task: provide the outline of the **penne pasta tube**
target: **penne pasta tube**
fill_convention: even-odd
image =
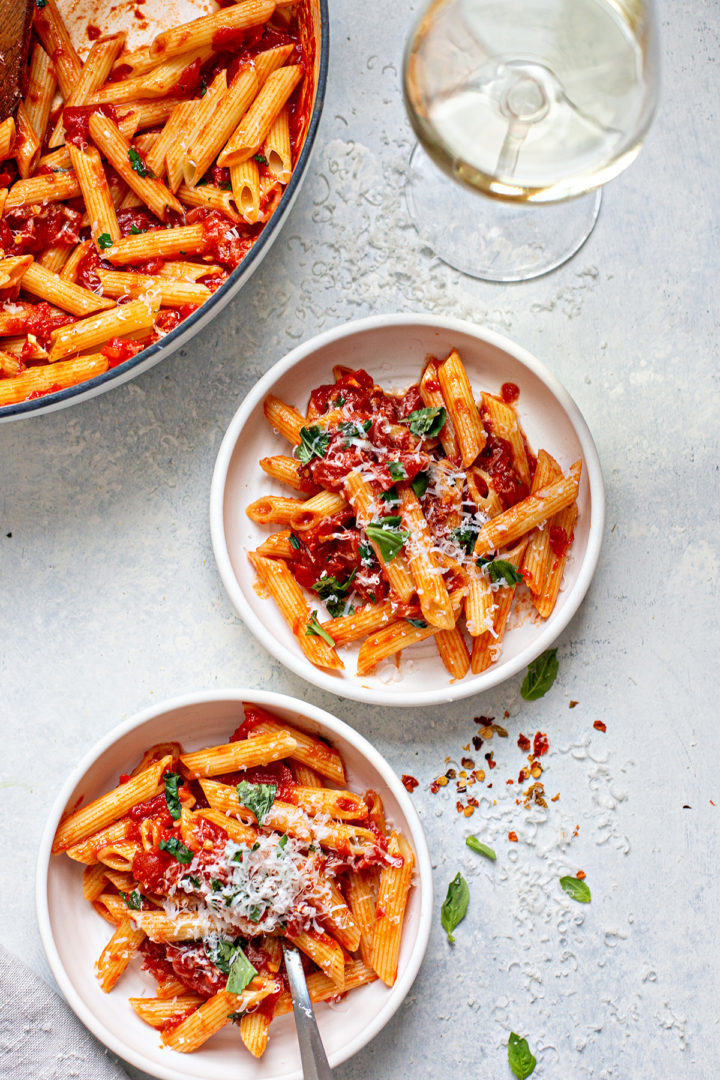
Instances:
[[[460,679],[464,677],[470,668],[470,654],[462,634],[457,626],[449,630],[440,630],[435,636],[435,642],[440,656],[447,670],[454,679]]]
[[[105,866],[99,863],[94,865],[86,867],[83,873],[82,886],[83,897],[89,901],[94,901],[103,893],[107,879]]]
[[[82,65],[56,5],[56,0],[47,0],[43,7],[35,7],[33,27],[53,65],[63,98],[67,100],[81,77]]]
[[[267,1046],[271,1017],[261,1012],[245,1012],[240,1021],[240,1035],[245,1046],[255,1058],[260,1058],[264,1052]]]
[[[129,809],[137,803],[153,796],[165,770],[172,766],[173,758],[168,756],[163,758],[136,777],[105,794],[85,807],[78,810],[71,814],[58,826],[52,848],[53,853],[64,851],[102,829],[125,815]]]
[[[343,647],[368,635],[395,620],[392,602],[387,601],[379,604],[369,604],[357,609],[351,614],[330,619],[325,625],[338,648]]]
[[[24,99],[25,114],[38,140],[41,145],[45,135],[57,81],[54,68],[50,58],[40,44],[36,43],[33,48],[28,76],[28,84]]]
[[[270,558],[292,559],[296,555],[297,549],[292,543],[291,538],[293,535],[290,530],[284,530],[268,537],[267,540],[256,549],[256,554]]]
[[[142,160],[138,151],[131,146],[110,118],[93,112],[89,120],[89,129],[94,142],[124,181],[143,201],[159,220],[165,221],[170,210],[183,215],[183,206],[161,180],[150,176],[146,165]]]
[[[150,46],[150,55],[162,59],[171,58],[203,46],[213,46],[217,48],[221,43],[224,35],[229,36],[231,31],[238,31],[266,23],[271,17],[275,9],[274,0],[244,0],[233,7],[221,10],[175,27],[156,36]]]
[[[144,939],[145,935],[143,931],[133,927],[129,918],[125,918],[119,925],[96,963],[96,974],[102,990],[106,993],[110,992],[126,969],[133,955],[137,950]]]
[[[240,802],[236,787],[208,779],[201,781],[201,786],[212,809],[225,817],[229,825],[235,820],[242,822],[245,828],[251,830],[251,835],[245,839],[252,839],[256,834],[256,829],[248,823],[255,821],[255,815]],[[299,808],[276,799],[263,818],[263,828],[267,828],[306,840],[311,839],[312,833],[307,819]]]
[[[311,1001],[315,1003],[325,1001],[337,996],[338,989],[335,983],[323,972],[315,972],[306,977]],[[346,960],[345,967],[345,992],[377,980],[377,975],[361,960]],[[292,1001],[289,991],[284,991],[277,1000],[274,1016],[284,1015],[292,1011]]]
[[[72,386],[105,372],[109,366],[109,360],[104,356],[100,354],[85,356],[51,365],[33,367],[28,369],[11,380],[0,380],[0,406],[24,401],[32,394],[40,394],[49,393]]]
[[[345,493],[355,512],[357,522],[364,529],[376,519],[384,516],[378,505],[372,488],[362,477],[358,470],[346,476],[344,484]],[[406,559],[400,550],[393,558],[386,559],[380,545],[369,535],[368,540],[377,558],[390,585],[401,600],[406,603],[416,589]]]
[[[246,514],[251,520],[263,524],[289,524],[301,508],[305,505],[304,500],[278,496],[266,496],[250,504],[246,509]]]
[[[400,508],[403,526],[410,534],[405,546],[406,555],[424,617],[431,625],[446,630],[453,630],[455,623],[455,617],[441,568],[433,553],[433,540],[419,500],[411,488],[405,486],[399,490]]]
[[[218,210],[232,221],[240,221],[240,217],[235,208],[233,197],[231,192],[222,189],[211,184],[204,183],[192,188],[182,183],[178,188],[177,195],[184,205],[194,207],[203,207]]]
[[[293,772],[297,783],[303,785],[304,787],[323,788],[324,784],[321,776],[313,769],[296,761],[293,766]]]
[[[575,501],[578,492],[582,463],[578,461],[571,467],[569,475],[554,481],[546,487],[522,500],[486,524],[478,535],[474,551],[475,558],[484,556],[493,551],[511,544],[540,523]]]
[[[180,760],[190,777],[208,777],[236,770],[264,765],[290,755],[296,747],[296,742],[288,732],[282,731],[278,733],[260,735],[253,739],[241,740],[181,755]]]
[[[159,305],[157,300],[150,299],[134,301],[82,319],[70,325],[55,329],[50,335],[52,344],[48,359],[52,363],[70,354],[80,352],[107,341],[110,337],[127,335],[136,331],[150,329],[154,324]]]
[[[82,71],[71,93],[64,103],[64,108],[85,105],[93,93],[101,87],[108,77],[114,63],[124,44],[125,34],[121,33],[94,42],[82,67]],[[65,140],[63,117],[61,113],[48,144],[51,149],[61,146]]]
[[[0,351],[0,372],[8,376],[15,376],[20,374],[25,368],[24,362],[10,352]]]
[[[65,281],[73,282],[76,280],[79,264],[93,246],[92,240],[86,240],[75,247],[70,254],[59,275]]]
[[[522,563],[522,571],[524,579],[534,597],[536,597],[542,592],[550,549],[550,538],[549,521],[533,529]],[[531,495],[562,476],[562,471],[556,461],[545,450],[539,450],[537,464],[532,482]]]
[[[73,844],[66,849],[65,853],[74,860],[90,865],[96,865],[98,861],[98,851],[102,850],[110,845],[123,840],[127,838],[132,830],[132,820],[128,817],[124,817],[93,833],[82,841]]]
[[[128,998],[129,1003],[139,1017],[146,1023],[155,1028],[162,1028],[168,1021],[186,1018],[207,1000],[199,995],[188,993],[184,985],[178,982],[180,992],[170,998]]]
[[[380,875],[375,917],[371,965],[381,980],[389,986],[394,985],[396,979],[403,922],[410,888],[414,864],[414,853],[401,834],[393,832],[388,845],[388,854],[401,857],[401,866],[385,866]]]
[[[457,351],[453,350],[446,359],[437,368],[437,376],[445,406],[452,421],[457,439],[463,466],[467,467],[473,463],[486,444],[486,434],[472,394],[472,390],[467,374]]]
[[[13,116],[8,116],[0,125],[0,160],[5,160],[10,157],[15,142],[16,134],[16,126]]]
[[[16,208],[38,204],[43,204],[76,198],[81,195],[81,190],[74,171],[45,174],[18,181],[10,188],[5,204],[5,212]]]
[[[156,141],[146,156],[147,167],[160,179],[167,173],[167,156],[171,148],[177,144],[188,125],[195,106],[195,102],[182,100],[176,104]]]
[[[295,445],[300,443],[300,431],[305,425],[305,417],[292,407],[284,403],[277,397],[270,395],[264,401],[264,414],[270,425],[282,435]]]
[[[115,104],[133,103],[137,100],[147,98],[153,99],[183,92],[185,74],[191,72],[195,61],[202,63],[211,56],[212,49],[209,45],[173,58],[155,66],[148,72],[140,76],[107,83],[92,94],[89,103],[94,104],[106,103]]]
[[[222,273],[222,269],[219,265],[204,263],[197,263],[181,261],[169,261],[164,263],[162,267],[158,272],[158,276],[171,278],[177,280],[196,281],[205,276],[213,276]]]
[[[495,591],[493,597],[492,626],[474,638],[471,656],[471,668],[474,674],[485,670],[500,657],[506,624],[515,595],[515,586],[503,586]],[[502,558],[517,570],[521,564],[527,543],[527,539],[523,539],[515,548],[503,554]]]
[[[436,634],[439,628],[428,624],[422,627],[413,625],[406,619],[400,619],[368,637],[362,644],[358,655],[357,668],[358,675],[365,675],[371,672],[381,660],[397,653]],[[459,589],[450,595],[454,613],[459,614],[465,590]]]
[[[301,534],[317,527],[324,521],[348,509],[348,503],[344,497],[338,493],[329,491],[322,491],[300,504],[290,516],[289,521],[292,529],[297,533]],[[288,500],[288,502],[297,502],[297,500]]]
[[[291,65],[277,69],[269,75],[257,96],[226,145],[218,156],[218,164],[229,166],[242,163],[259,151],[276,117],[283,108],[303,76],[303,69],[301,65]]]
[[[238,211],[247,223],[254,224],[259,220],[260,210],[260,185],[258,164],[252,157],[241,164],[230,166],[230,172],[233,197]]]
[[[246,716],[250,711],[254,721],[250,738],[255,738],[257,734],[287,731],[295,741],[296,747],[290,756],[293,761],[309,766],[328,779],[337,784],[346,784],[345,771],[341,756],[334,748],[304,732],[287,724],[280,725],[269,713],[257,706],[245,705]]]
[[[165,258],[180,255],[201,254],[207,245],[202,224],[163,229],[152,229],[141,235],[127,237],[117,242],[105,252],[105,258],[117,265],[124,265],[141,262],[154,258]]]
[[[202,284],[165,277],[118,271],[110,271],[99,269],[97,272],[101,282],[104,296],[116,298],[128,296],[134,298],[146,297],[158,300],[161,306],[178,307],[188,304],[200,306],[211,294],[209,289]]]
[[[268,559],[250,552],[248,558],[265,586],[273,597],[303,652],[310,661],[318,666],[336,669],[344,666],[335,649],[313,628],[311,611],[305,600],[302,591],[283,561]]]
[[[263,148],[263,155],[266,159],[270,173],[278,182],[284,185],[288,183],[292,173],[292,161],[288,114],[287,109],[283,108],[273,122],[268,132]]]
[[[227,1024],[232,1016],[256,1007],[269,994],[276,993],[280,985],[273,980],[257,975],[245,990],[239,995],[232,994],[224,990],[218,992],[178,1025],[162,1034],[162,1044],[180,1053],[190,1053],[197,1049],[214,1034]]]
[[[549,557],[541,592],[534,599],[537,611],[544,618],[548,618],[554,609],[557,600],[578,514],[577,504],[573,503],[568,507],[560,511],[547,522],[546,531],[550,534]],[[551,535],[554,531],[556,536]]]
[[[201,936],[205,930],[205,922],[199,915],[183,911],[172,917],[159,910],[140,911],[132,911],[132,922],[153,942],[164,942],[192,941]]]
[[[326,879],[325,884],[328,896],[328,905],[323,916],[323,922],[331,935],[347,952],[356,952],[359,948],[361,937],[361,932],[338,886],[330,879]]]
[[[29,255],[13,256],[5,258],[0,258],[0,289],[8,289],[13,288],[20,283],[27,271],[34,261],[33,256]]]
[[[323,933],[313,933],[313,936],[304,931],[295,935],[287,934],[288,940],[313,960],[322,971],[335,983],[336,991],[343,992],[345,988],[344,971],[345,964],[343,951],[340,945],[328,935]]]
[[[62,278],[45,267],[36,262],[27,268],[22,278],[22,289],[55,305],[65,311],[78,316],[85,316],[95,312],[115,307],[112,299],[107,299]]]
[[[522,481],[530,487],[531,481],[531,476],[524,437],[518,421],[516,410],[502,400],[484,392],[481,396],[483,410],[493,434],[509,443],[512,449],[513,463],[515,470]]]
[[[64,266],[70,255],[70,248],[64,245],[57,244],[45,249],[36,261],[41,266],[57,274]]]
[[[369,870],[348,874],[345,887],[348,903],[355,922],[360,931],[359,951],[365,965],[370,966],[372,958],[372,945],[374,933],[377,890],[379,882],[379,871],[374,867]]]
[[[300,492],[313,495],[318,493],[321,489],[311,480],[307,480],[300,475],[301,463],[295,458],[285,455],[278,455],[260,459],[259,463],[264,472],[273,478]]]
[[[437,361],[433,358],[429,358],[424,369],[419,386],[424,405],[429,408],[444,408],[445,404],[438,379],[438,368]],[[440,441],[447,458],[457,466],[461,461],[460,451],[454,426],[451,416],[446,409],[446,420],[439,436]]]
[[[229,817],[226,812],[214,808],[211,803],[211,808],[198,811],[199,816],[222,828],[234,842],[244,844],[253,843],[257,835],[256,829],[235,818]],[[223,787],[226,785],[218,785]]]
[[[227,90],[222,95],[211,115],[186,149],[182,166],[185,184],[190,188],[194,187],[202,178],[243,117],[258,91],[258,79],[253,67],[245,66],[236,74]]]

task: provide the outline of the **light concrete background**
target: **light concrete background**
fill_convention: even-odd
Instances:
[[[469,280],[441,265],[421,246],[406,215],[402,190],[411,141],[400,98],[398,70],[412,11],[338,0],[332,6],[332,55],[327,99],[312,165],[295,209],[266,261],[235,302],[188,349],[126,386],[74,409],[0,428],[0,553],[2,729],[0,937],[46,976],[31,900],[35,850],[45,817],[64,777],[95,739],[134,711],[186,690],[247,684],[279,689],[326,707],[370,737],[396,768],[421,780],[414,798],[425,824],[436,869],[437,915],[426,961],[403,1010],[367,1049],[336,1072],[340,1080],[448,1076],[508,1077],[505,1046],[510,1029],[528,1035],[543,1080],[712,1077],[719,1049],[720,902],[717,888],[720,742],[716,712],[718,543],[717,361],[718,203],[718,2],[697,0],[661,7],[665,68],[661,110],[638,162],[606,190],[599,225],[581,253],[561,270],[533,283],[501,288]],[[608,525],[598,573],[582,609],[559,641],[560,675],[550,694],[532,706],[519,697],[519,678],[485,695],[448,707],[399,711],[362,707],[314,690],[272,661],[233,615],[216,573],[208,535],[208,491],[216,451],[234,410],[260,374],[297,342],[352,317],[399,310],[457,315],[506,333],[545,361],[576,398],[597,440],[607,485]],[[495,751],[494,784],[470,821],[457,815],[451,788],[431,796],[428,785],[474,734],[474,715],[504,716],[511,737],[482,748]],[[504,784],[524,762],[515,738],[542,729],[550,738],[544,786],[560,800],[531,813],[515,805],[515,789]],[[451,949],[440,927],[439,909],[447,884],[459,869],[471,884],[471,907]],[[585,870],[593,904],[574,905],[558,887],[558,877]],[[498,849],[497,864],[481,860],[463,846],[471,831]]]

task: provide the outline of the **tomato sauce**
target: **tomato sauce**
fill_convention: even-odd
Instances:
[[[63,123],[66,142],[70,143],[79,149],[84,150],[91,141],[89,126],[90,117],[94,114],[110,119],[117,125],[119,121],[117,111],[112,105],[103,103],[94,105],[70,106],[63,109]]]

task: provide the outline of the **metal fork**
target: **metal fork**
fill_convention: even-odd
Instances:
[[[309,994],[301,957],[297,949],[287,944],[283,944],[284,959],[292,1000],[303,1071],[305,1080],[332,1080],[332,1075],[321,1039]]]

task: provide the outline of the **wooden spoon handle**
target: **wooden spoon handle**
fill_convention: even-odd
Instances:
[[[23,78],[27,61],[34,4],[33,0],[0,0],[0,123],[15,112],[21,97]]]

